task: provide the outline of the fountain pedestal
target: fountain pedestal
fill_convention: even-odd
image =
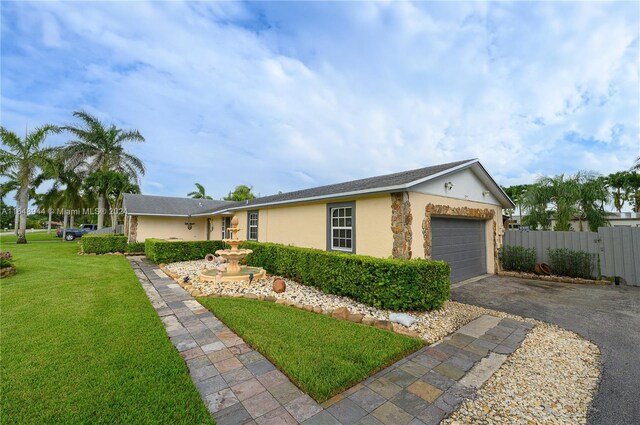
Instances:
[[[226,259],[228,263],[226,271],[221,272],[217,270],[206,270],[201,272],[200,276],[203,280],[214,281],[238,281],[249,280],[251,274],[253,274],[253,279],[260,279],[265,277],[266,273],[264,269],[257,267],[240,266],[240,261],[254,251],[247,249],[239,249],[238,246],[246,240],[237,239],[237,232],[242,229],[237,227],[239,223],[237,216],[234,216],[231,221],[231,226],[229,229],[233,236],[229,239],[222,240],[232,247],[230,249],[216,250],[216,254]]]

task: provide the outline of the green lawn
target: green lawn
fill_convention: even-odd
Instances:
[[[213,424],[212,420],[189,376],[186,365],[167,337],[164,328],[125,258],[120,256],[79,256],[77,243],[34,243],[23,245],[2,246],[13,253],[19,274],[0,281],[1,335],[1,381],[0,422],[5,423],[55,423],[60,424],[91,423],[132,423],[139,424],[154,423]]]
[[[27,242],[44,241],[57,241],[62,242],[62,239],[56,237],[56,230],[52,229],[51,234],[47,234],[47,230],[33,232],[29,232],[26,234]],[[15,244],[17,237],[13,234],[8,235],[0,235],[0,243],[5,244]]]
[[[208,308],[230,328],[269,359],[303,390],[315,399],[321,402],[359,382],[371,374],[423,346],[424,341],[350,322],[337,320],[329,317],[269,302],[234,298],[199,298],[198,301]]]

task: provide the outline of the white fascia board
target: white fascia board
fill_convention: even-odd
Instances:
[[[195,215],[179,214],[170,214],[150,213],[137,213],[127,212],[126,215],[131,216],[152,216],[173,217],[189,217],[189,216],[193,217]]]
[[[500,199],[507,202],[503,202],[503,207],[508,208],[515,208],[515,204],[509,197],[495,181],[491,175],[485,169],[479,161],[477,164],[479,168],[483,173],[486,179],[490,182],[489,186],[498,190],[492,190],[492,193]]]

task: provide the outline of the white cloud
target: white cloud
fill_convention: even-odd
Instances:
[[[587,168],[608,172],[627,167],[639,152],[638,120],[640,100],[628,93],[638,93],[638,9],[618,4],[397,3],[319,4],[261,4],[258,11],[236,3],[132,3],[36,3],[15,5],[16,23],[12,34],[3,33],[3,43],[13,43],[20,53],[3,53],[3,124],[21,126],[21,120],[69,121],[72,109],[86,108],[119,125],[141,129],[149,142],[131,148],[147,162],[149,173],[143,188],[172,195],[185,195],[198,180],[216,197],[224,196],[237,183],[253,184],[256,192],[266,194],[478,156],[502,184],[524,182],[541,173],[561,173]],[[58,46],[54,57],[41,47],[29,45],[31,22],[58,22],[46,30],[46,43]],[[568,133],[578,135],[586,141],[566,140]],[[37,81],[37,90],[25,80]]]

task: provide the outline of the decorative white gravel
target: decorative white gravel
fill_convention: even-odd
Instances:
[[[478,398],[474,400],[467,400],[446,420],[441,423],[448,424],[565,424],[586,424],[588,408],[600,376],[598,347],[574,333],[546,323],[541,323],[529,332],[521,347],[512,354],[501,367],[485,384],[478,392]]]
[[[340,307],[347,307],[351,313],[358,313],[371,318],[381,320],[388,320],[391,311],[372,307],[355,301],[349,298],[324,293],[316,288],[300,284],[289,279],[282,278],[286,284],[286,292],[279,294],[273,292],[272,287],[275,276],[255,281],[250,284],[246,281],[240,282],[223,282],[219,283],[200,280],[199,275],[203,267],[214,268],[218,265],[201,260],[169,263],[166,268],[182,277],[189,276],[191,285],[202,292],[204,296],[213,294],[222,295],[253,294],[257,295],[272,296],[299,304],[320,307],[324,310],[333,310]],[[482,315],[487,314],[529,321],[535,323],[535,321],[483,308],[455,302],[447,301],[441,309],[424,312],[407,312],[418,320],[409,328],[417,333],[425,340],[430,343],[435,342],[452,333],[467,323]]]
[[[523,343],[479,391],[477,399],[465,401],[444,423],[451,424],[477,423],[482,424],[528,424],[547,423],[552,424],[585,423],[587,410],[599,378],[599,350],[595,345],[574,333],[546,323],[480,307],[449,301],[441,309],[425,312],[408,312],[418,320],[409,328],[430,344],[436,342],[473,320],[485,314],[528,322],[536,325],[529,333]],[[333,310],[340,307],[347,307],[351,313],[359,313],[374,319],[387,320],[391,311],[374,308],[343,297],[323,293],[315,288],[299,284],[285,278],[286,292],[279,294],[273,293],[272,286],[275,276],[252,282],[228,282],[218,283],[199,280],[199,274],[203,267],[213,268],[217,265],[200,260],[168,264],[166,268],[182,277],[189,276],[191,284],[205,295],[226,295],[251,294],[269,296],[299,304],[320,307],[324,310]]]

